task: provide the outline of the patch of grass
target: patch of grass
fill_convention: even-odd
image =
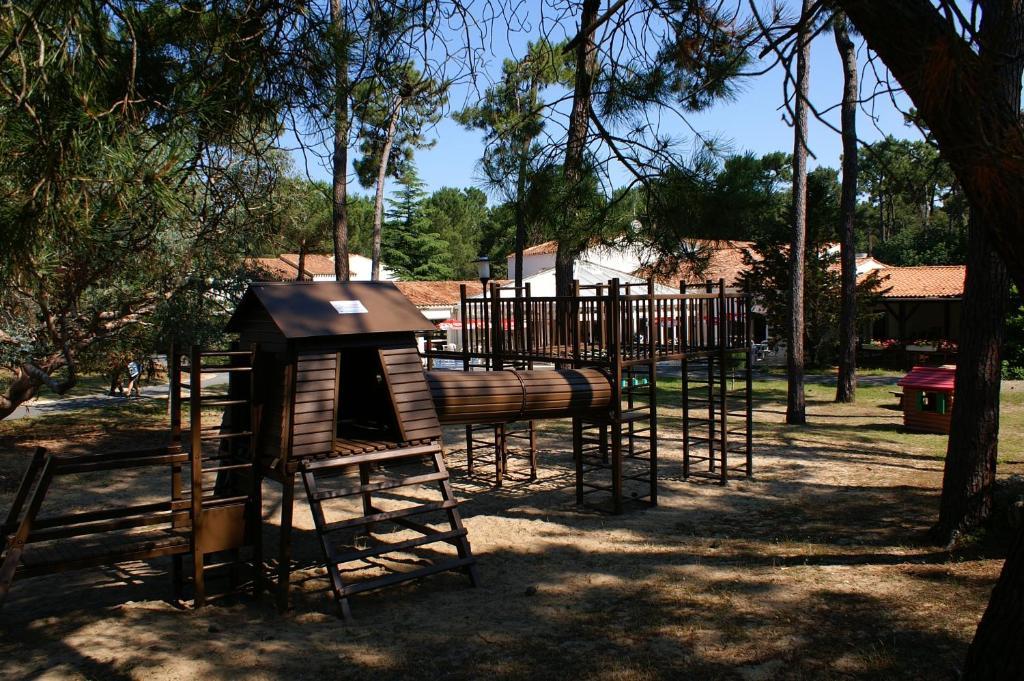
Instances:
[[[893,385],[862,382],[857,389],[857,401],[852,404],[834,403],[835,386],[815,382],[806,382],[805,391],[808,408],[808,424],[804,426],[789,426],[784,423],[787,384],[785,378],[758,378],[753,381],[753,402],[755,411],[779,415],[775,420],[759,423],[757,430],[789,442],[806,441],[828,442],[833,447],[846,443],[860,447],[884,447],[940,459],[946,455],[947,435],[910,432],[904,429],[897,398],[892,392],[901,390]],[[1024,449],[1024,388],[1017,382],[1004,382],[1001,396],[1000,425],[1000,462]],[[662,407],[679,410],[681,403],[681,378],[661,378],[658,382],[658,400]],[[870,376],[885,378],[903,376],[898,372],[877,370]],[[694,391],[707,390],[703,385],[691,383],[690,389]],[[735,387],[742,387],[738,378]]]

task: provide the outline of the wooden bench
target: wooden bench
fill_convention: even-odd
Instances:
[[[189,455],[173,446],[150,449],[70,456],[49,454],[42,448],[37,449],[21,482],[0,533],[4,538],[4,550],[0,564],[0,605],[6,596],[15,577],[27,577],[163,556],[179,556],[192,552],[192,543],[190,502],[182,490],[182,467],[189,463]],[[164,501],[116,506],[102,509],[46,516],[39,513],[52,485],[64,476],[142,468],[165,467],[170,471],[171,483],[170,498]],[[175,590],[180,594],[181,580],[180,569],[175,569]]]

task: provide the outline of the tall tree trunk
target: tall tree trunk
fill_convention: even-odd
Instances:
[[[804,289],[806,246],[807,190],[807,150],[809,70],[811,28],[808,14],[811,0],[802,0],[801,23],[797,36],[796,96],[794,106],[793,201],[793,231],[790,252],[790,313],[788,321],[788,343],[787,362],[788,378],[786,423],[799,425],[806,424],[806,405],[804,387],[804,365],[805,361],[804,344]]]
[[[340,5],[340,0],[331,0],[331,17],[335,43],[339,49],[336,55],[334,105],[333,176],[333,208],[332,212],[334,261],[336,281],[345,282],[350,280],[349,263],[349,245],[347,199],[348,136],[349,128],[348,89],[348,59],[347,50],[344,46],[346,28]]]
[[[380,280],[383,206],[385,181],[397,125],[403,104],[403,97],[397,96],[395,101],[382,151],[376,184],[372,249],[371,260],[371,280],[376,281]]]
[[[305,238],[299,241],[299,246],[296,281],[301,281],[305,279],[305,265],[307,248]]]
[[[556,296],[567,296],[571,294],[574,261],[586,239],[579,233],[581,227],[579,223],[580,203],[578,198],[585,172],[585,156],[590,120],[592,89],[597,67],[597,49],[593,31],[593,24],[597,19],[601,0],[583,0],[580,21],[580,32],[589,31],[579,42],[576,49],[576,67],[573,102],[569,120],[564,172],[568,197],[566,202],[567,214],[556,254],[555,274],[556,278]]]
[[[1001,348],[1005,334],[1004,320],[1009,308],[1009,277],[1003,262],[997,254],[977,210],[972,209],[969,214],[967,268],[962,313],[956,389],[945,467],[939,521],[935,529],[937,540],[948,542],[980,525],[990,515],[997,456],[1001,367]],[[979,33],[981,59],[990,60],[999,77],[995,81],[1001,91],[1004,106],[1019,107],[1024,53],[1020,43],[1024,27],[1020,0],[1016,0],[1012,9],[995,0],[984,0],[981,4],[983,13]]]
[[[1021,652],[1021,640],[1024,629],[1024,523],[1018,530],[986,610],[979,624],[974,638],[968,650],[964,672],[962,678],[966,681],[1024,679],[1024,656]]]
[[[856,122],[856,114],[858,95],[858,81],[856,48],[849,36],[846,16],[838,11],[834,17],[834,36],[843,63],[844,87],[841,111],[841,124],[843,149],[840,224],[841,297],[839,359],[836,402],[855,402],[856,388],[856,278],[855,223],[858,183],[858,168]]]
[[[514,251],[515,255],[514,273],[515,288],[520,289],[523,285],[523,262],[527,231],[525,208],[527,177],[529,170],[529,153],[533,138],[524,136],[519,152],[519,163],[516,192],[515,209],[516,230]],[[531,79],[530,94],[527,103],[531,111],[535,107],[538,94],[538,84],[536,79]]]
[[[950,543],[959,535],[977,528],[990,514],[992,506],[992,489],[995,479],[999,421],[999,400],[1001,369],[1001,348],[1004,337],[1004,322],[1009,306],[1009,279],[1004,265],[992,247],[985,229],[974,210],[970,212],[966,278],[962,306],[961,328],[956,377],[956,394],[951,417],[951,429],[948,442],[938,523],[934,531],[936,539],[942,543]]]
[[[903,0],[891,3],[874,0],[836,0],[900,84],[936,140],[944,159],[950,164],[966,196],[984,224],[1019,289],[1024,290],[1024,130],[1021,125],[1019,103],[1009,106],[998,85],[1001,76],[992,56],[982,57],[962,36],[948,13],[928,0]],[[1000,4],[1007,16],[1021,12],[1021,0],[1003,0]]]

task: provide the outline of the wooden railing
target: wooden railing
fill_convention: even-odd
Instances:
[[[621,362],[648,361],[653,357],[666,360],[713,350],[745,350],[749,348],[750,297],[744,293],[727,292],[723,281],[705,286],[702,291],[673,294],[655,294],[653,284],[621,284],[614,280],[605,285],[575,286],[574,296],[532,297],[528,286],[517,292],[491,285],[486,298],[469,298],[463,286],[461,305],[463,325],[461,351],[432,353],[434,357],[461,359],[467,364],[482,362],[493,368],[524,362],[570,362],[588,364],[605,364],[617,357]]]

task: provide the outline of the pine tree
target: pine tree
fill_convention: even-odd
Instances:
[[[395,198],[388,200],[389,208],[386,214],[387,221],[382,239],[382,260],[395,274],[404,279],[440,280],[452,278],[453,274],[447,243],[435,229],[428,216],[425,205],[427,194],[414,166],[409,164],[397,181],[400,188]]]

